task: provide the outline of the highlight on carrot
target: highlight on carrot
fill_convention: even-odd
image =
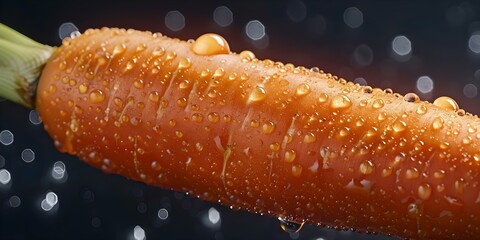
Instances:
[[[65,39],[60,47],[54,48],[35,43],[1,24],[0,65],[10,67],[13,71],[0,77],[0,96],[32,108],[34,79],[40,76],[36,90],[35,106],[47,131],[60,151],[75,155],[96,168],[159,187],[184,192],[204,200],[217,202],[232,208],[280,218],[283,230],[297,232],[304,223],[374,233],[380,233],[414,239],[441,239],[475,238],[480,232],[480,192],[478,181],[480,156],[479,139],[480,118],[462,110],[453,99],[443,96],[430,103],[422,100],[413,92],[403,96],[390,90],[358,85],[315,68],[308,69],[267,59],[259,60],[252,51],[231,52],[227,41],[218,34],[208,33],[193,41],[174,39],[155,33],[113,28],[92,29]]]

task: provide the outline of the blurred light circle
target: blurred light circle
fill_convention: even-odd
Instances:
[[[67,37],[71,37],[71,34],[74,32],[78,32],[79,29],[72,23],[70,22],[66,22],[62,24],[61,24],[58,30],[59,38],[63,40],[63,39]]]
[[[15,196],[11,196],[9,199],[9,203],[10,207],[15,208],[20,206],[21,204],[21,200],[18,196],[14,195]]]
[[[357,77],[359,78],[355,78],[353,82],[358,84],[362,86],[366,86],[368,84],[366,80],[362,77]]]
[[[143,228],[137,225],[137,226],[134,227],[134,239],[137,240],[145,240],[146,238],[145,232]]]
[[[476,33],[470,36],[468,44],[469,48],[472,52],[477,54],[480,53],[480,34]]]
[[[163,208],[159,210],[157,216],[158,214],[158,218],[162,220],[163,220],[167,219],[169,214],[167,209]]]
[[[32,124],[37,125],[41,123],[41,120],[38,114],[39,113],[34,110],[31,110],[29,113],[29,120]]]
[[[165,19],[165,24],[167,27],[168,28],[173,31],[178,31],[182,30],[185,26],[185,18],[183,14],[176,10],[172,11],[170,11],[166,14]]]
[[[213,17],[215,23],[222,27],[226,27],[232,24],[233,20],[233,14],[231,10],[228,7],[224,6],[219,6],[214,10]]]
[[[46,203],[52,207],[55,206],[58,202],[58,196],[53,192],[48,192],[46,195],[45,199]]]
[[[298,0],[292,0],[294,1],[290,1],[287,6],[287,14],[291,21],[292,20],[294,22],[302,22],[306,17],[307,13],[307,9],[305,5],[302,1]]]
[[[319,36],[325,32],[326,30],[326,22],[324,17],[318,14],[316,14],[313,16],[308,18],[307,23],[307,28],[310,34],[311,34],[314,36]]]
[[[478,92],[478,91],[477,87],[473,84],[469,83],[464,86],[463,91],[464,95],[468,98],[475,98],[477,96]]]
[[[208,212],[208,218],[211,223],[215,225],[216,224],[220,221],[220,213],[215,208],[211,207]]]
[[[33,162],[35,158],[35,154],[33,150],[29,149],[24,149],[21,154],[21,157],[24,162],[28,163]]]
[[[5,163],[5,159],[1,154],[0,156],[0,168],[4,167]]]
[[[13,143],[14,139],[14,136],[12,132],[8,130],[4,130],[0,132],[0,143],[1,143],[6,146],[7,146]]]
[[[5,169],[1,169],[0,172],[0,183],[4,185],[8,184],[11,180],[11,175],[9,171]]]
[[[410,54],[412,50],[411,43],[411,42],[407,37],[402,35],[403,36],[397,36],[393,39],[392,44],[392,48],[394,52],[398,55],[403,56]]]
[[[362,67],[364,67],[370,65],[373,61],[373,53],[372,49],[368,46],[364,44],[357,46],[353,54],[353,58],[356,64],[357,64]]]
[[[434,83],[432,79],[428,76],[422,76],[418,78],[416,84],[417,89],[422,93],[427,94],[425,93],[429,93],[433,90],[434,86]]]
[[[248,37],[253,40],[258,40],[262,39],[265,35],[265,27],[260,21],[256,20],[251,20],[253,21],[250,21],[246,24],[245,31]]]
[[[352,28],[356,28],[360,27],[363,23],[363,14],[358,8],[354,7],[348,7],[344,12],[343,18],[346,25]]]

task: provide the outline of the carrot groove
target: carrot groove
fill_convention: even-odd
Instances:
[[[414,93],[403,96],[378,89],[360,86],[320,71],[267,60],[259,61],[249,50],[236,55],[229,52],[228,44],[216,35],[204,35],[195,42],[186,42],[146,32],[106,28],[99,30],[88,30],[76,39],[66,39],[44,68],[37,92],[37,107],[45,127],[60,150],[76,155],[97,168],[160,187],[189,193],[200,198],[241,209],[295,221],[370,232],[379,232],[409,238],[471,238],[480,234],[479,160],[480,119],[461,112],[450,98],[440,98],[433,104],[420,101]]]

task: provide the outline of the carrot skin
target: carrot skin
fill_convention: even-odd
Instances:
[[[407,238],[438,239],[475,238],[480,232],[480,204],[478,180],[480,154],[478,129],[480,121],[475,115],[458,116],[454,111],[421,101],[407,102],[401,96],[353,84],[324,73],[265,60],[249,59],[237,54],[218,54],[201,56],[192,51],[192,43],[132,30],[106,29],[90,30],[73,40],[67,39],[52,57],[44,69],[37,91],[37,107],[45,127],[60,150],[77,155],[86,162],[102,170],[163,188],[186,192],[194,196],[240,209],[296,221],[362,231],[379,232]]]

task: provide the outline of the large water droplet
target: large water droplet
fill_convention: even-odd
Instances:
[[[418,192],[417,190],[418,196],[419,198],[423,200],[428,200],[430,198],[432,191],[430,184],[424,183],[418,187]]]
[[[272,122],[272,121],[269,121],[265,122],[262,126],[262,133],[267,134],[272,134],[275,129],[275,123]]]
[[[89,95],[89,101],[93,103],[99,103],[105,100],[105,94],[100,90],[93,90]]]
[[[438,117],[434,119],[432,123],[432,127],[434,130],[438,130],[442,128],[443,128],[444,124],[444,120],[440,117]]]
[[[444,96],[437,98],[433,103],[433,105],[446,109],[453,110],[455,111],[459,109],[459,107],[455,100],[451,98],[446,96]]]
[[[296,151],[294,150],[287,150],[285,153],[285,162],[293,162],[295,160],[296,156]]]
[[[310,93],[311,91],[311,89],[309,85],[305,83],[303,83],[301,84],[297,87],[295,91],[295,95],[299,97],[302,96],[304,96]]]
[[[362,162],[359,167],[359,170],[362,174],[367,175],[374,173],[375,169],[375,167],[371,161],[367,160]]]
[[[256,86],[252,91],[252,92],[249,97],[249,101],[256,102],[264,100],[266,97],[267,96],[266,91],[263,87],[259,86]]]
[[[227,41],[221,36],[217,34],[210,33],[202,35],[198,38],[192,46],[192,49],[195,54],[200,55],[207,56],[219,54],[229,54],[230,52],[229,46]]]
[[[349,108],[352,104],[351,100],[345,95],[337,95],[333,97],[331,101],[330,106],[333,109],[344,109]]]

